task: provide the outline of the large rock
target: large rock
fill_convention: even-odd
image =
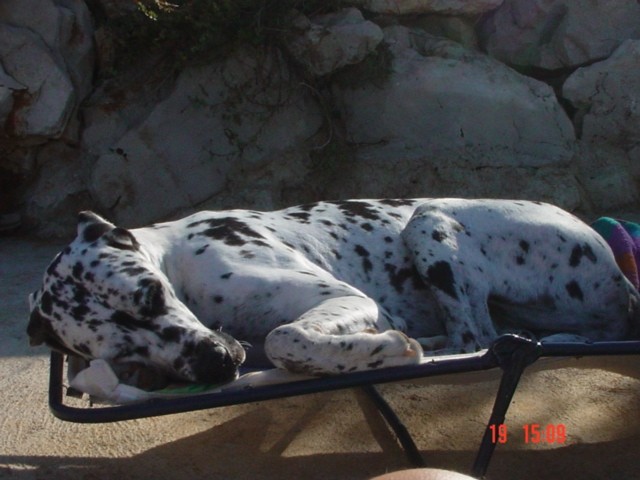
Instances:
[[[434,13],[450,15],[473,15],[486,12],[494,9],[502,4],[504,0],[352,0],[352,3],[358,5],[367,10],[378,13],[393,14],[400,15]]]
[[[50,48],[54,48],[58,45],[60,32],[61,20],[61,13],[56,6],[53,0],[3,0],[0,4],[0,22],[4,23],[17,27],[23,27],[37,34]]]
[[[360,11],[354,8],[349,8],[336,13],[315,16],[309,20],[303,17],[298,19],[297,24],[304,28],[304,32],[290,40],[287,44],[287,48],[294,57],[316,75],[324,75],[332,72],[342,67],[360,62],[377,47],[383,37],[382,30],[374,23],[364,19]]]
[[[340,174],[335,176],[327,187],[326,196],[330,198],[346,198],[357,196],[368,198],[391,197],[458,197],[481,198],[516,198],[550,202],[570,210],[585,207],[583,188],[572,171],[566,167],[548,167],[536,168],[515,166],[467,168],[452,164],[430,162],[426,159],[415,160],[371,158],[360,152],[349,163]]]
[[[579,181],[592,210],[601,214],[617,211],[631,207],[631,211],[636,209],[639,196],[640,162],[621,148],[606,144],[594,144],[580,141],[578,153],[576,157],[576,176]]]
[[[626,39],[640,38],[640,5],[637,1],[621,0],[573,0],[569,2],[561,0],[505,0],[504,4],[487,18],[481,29],[481,37],[485,47],[489,54],[511,65],[532,66],[549,69],[577,66],[605,58]]]
[[[26,87],[14,79],[5,72],[0,64],[0,120],[4,121],[12,110],[14,102],[14,95],[19,95],[20,91],[26,90]]]
[[[37,225],[39,235],[46,237],[69,237],[75,230],[77,212],[94,207],[87,190],[86,160],[84,152],[80,149],[69,146],[62,140],[49,142],[38,150],[37,162],[40,166],[38,174],[29,189],[25,207],[23,211],[23,220],[26,225]]]
[[[60,16],[58,47],[63,60],[76,91],[76,96],[80,102],[91,92],[93,85],[93,74],[95,59],[92,18],[84,0],[55,0]]]
[[[59,137],[64,130],[74,109],[91,88],[93,64],[92,29],[91,20],[87,7],[82,0],[3,0],[0,4],[0,60],[6,73],[25,88],[21,90],[13,89],[16,94],[5,122],[7,133],[22,138],[33,137],[34,141]]]
[[[402,25],[418,29],[432,35],[445,38],[456,42],[466,47],[474,50],[478,50],[477,28],[477,18],[473,17],[438,15],[420,15],[403,19]]]
[[[621,45],[608,59],[579,69],[570,76],[563,85],[562,94],[577,109],[576,120],[583,140],[590,143],[604,142],[628,149],[640,143],[640,40],[628,40]]]
[[[75,106],[76,99],[73,86],[63,66],[56,62],[49,49],[39,36],[26,29],[0,24],[0,59],[5,70],[13,79],[26,87],[15,96],[12,110],[5,123],[5,130],[8,134],[18,137],[57,137],[61,135]]]
[[[276,157],[294,149],[317,131],[323,120],[318,110],[309,100],[308,94],[299,83],[293,81],[281,58],[276,54],[261,59],[246,52],[239,52],[225,62],[182,72],[171,95],[156,106],[146,119],[111,145],[110,152],[100,156],[93,168],[90,185],[93,196],[116,221],[126,225],[139,224],[163,218],[180,210],[198,206],[224,189],[231,178],[243,179],[263,168]]]
[[[553,91],[548,85],[519,74],[490,58],[467,50],[455,43],[415,32],[410,37],[408,30],[402,27],[385,28],[386,40],[395,54],[389,78],[382,88],[372,84],[337,90],[350,142],[361,146],[360,152],[368,158],[385,159],[390,162],[405,159],[462,165],[469,168],[506,166],[515,167],[535,167],[566,164],[572,157],[575,138],[572,124],[558,103]]]

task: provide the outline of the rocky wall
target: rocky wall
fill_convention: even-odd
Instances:
[[[263,46],[236,44],[224,57],[172,71],[154,55],[145,55],[119,75],[103,75],[112,62],[114,40],[105,28],[110,19],[130,15],[136,5],[127,0],[4,0],[0,4],[0,115],[4,126],[0,142],[0,175],[20,178],[16,184],[2,183],[6,210],[19,210],[25,227],[44,235],[70,235],[78,209],[93,208],[126,227],[165,219],[202,208],[249,207],[267,209],[324,198],[402,196],[518,197],[549,201],[586,215],[636,207],[640,182],[640,3],[622,0],[351,0],[333,12],[307,16],[292,10],[278,42]]]

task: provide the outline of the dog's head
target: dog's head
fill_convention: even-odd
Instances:
[[[131,231],[117,227],[91,212],[84,212],[79,215],[78,231],[75,240],[56,256],[45,272],[42,286],[30,296],[30,318],[27,330],[32,345],[46,344],[54,349],[88,359],[103,358],[114,365],[137,364],[157,369],[172,378],[195,382],[214,383],[229,381],[237,376],[238,366],[245,360],[245,352],[239,343],[228,335],[207,329],[177,296],[167,277],[140,245]]]

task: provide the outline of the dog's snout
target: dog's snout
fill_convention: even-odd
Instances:
[[[188,364],[192,380],[201,383],[222,383],[234,380],[238,374],[238,368],[244,359],[244,350],[234,339],[232,344],[226,341],[211,340],[207,339],[199,342],[192,350]],[[237,351],[237,347],[242,351],[242,355]]]

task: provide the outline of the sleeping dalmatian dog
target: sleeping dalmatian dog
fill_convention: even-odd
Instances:
[[[548,204],[521,201],[442,199],[413,200],[354,200],[308,204],[273,212],[235,210],[197,213],[184,219],[132,230],[120,229],[92,212],[80,213],[76,239],[55,258],[46,271],[41,288],[29,296],[31,312],[28,330],[32,345],[42,344],[87,359],[103,358],[114,365],[142,364],[173,378],[199,382],[224,382],[234,379],[250,345],[262,346],[271,364],[294,372],[323,375],[419,363],[424,352],[471,352],[488,346],[501,332],[526,330],[539,338],[609,340],[628,338],[638,334],[638,292],[622,275],[608,246],[593,230],[572,215]]]

